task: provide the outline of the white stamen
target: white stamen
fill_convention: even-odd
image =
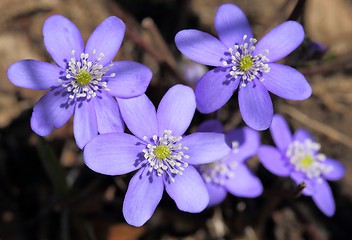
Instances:
[[[234,174],[232,170],[237,166],[237,162],[233,162],[230,164],[225,163],[223,158],[221,160],[207,164],[203,164],[198,166],[197,167],[203,178],[206,183],[212,183],[220,185],[224,185],[228,179],[234,178]]]
[[[148,162],[149,166],[149,172],[156,171],[157,175],[162,176],[165,172],[173,183],[175,180],[173,175],[182,175],[186,167],[188,167],[188,162],[183,161],[182,159],[189,159],[189,155],[185,154],[183,150],[188,150],[188,148],[181,145],[181,143],[177,143],[183,138],[180,136],[176,137],[171,135],[173,131],[169,130],[165,130],[163,136],[159,137],[155,135],[150,139],[153,141],[149,141],[148,137],[144,136],[143,140],[150,143],[147,144],[145,149],[143,149],[144,157]],[[156,151],[157,147],[161,147],[159,146],[166,147],[167,151],[170,151],[168,155],[167,153],[164,158],[158,158]]]
[[[250,82],[257,78],[261,81],[265,80],[261,77],[263,73],[267,73],[271,70],[268,64],[265,64],[270,60],[263,54],[268,54],[269,50],[264,50],[263,53],[258,54],[254,56],[253,52],[255,48],[254,44],[258,41],[254,38],[250,38],[248,43],[247,37],[249,36],[245,35],[244,34],[242,43],[240,45],[236,44],[233,48],[229,48],[229,52],[231,55],[229,61],[223,61],[222,64],[226,67],[231,66],[230,75],[235,78],[242,75],[241,82],[241,86],[245,87],[249,81]],[[245,69],[241,68],[241,61],[244,59],[249,59],[251,62],[249,69]]]
[[[102,90],[110,91],[107,86],[107,81],[102,79],[105,78],[113,77],[117,74],[112,73],[105,77],[105,75],[108,71],[112,65],[112,63],[105,67],[98,62],[104,57],[104,53],[100,53],[97,59],[93,62],[88,60],[90,54],[82,52],[78,61],[75,56],[75,50],[71,51],[72,56],[68,64],[68,68],[66,69],[66,73],[65,77],[58,80],[62,87],[66,88],[68,93],[70,93],[69,98],[72,99],[85,98],[88,100],[91,98],[97,96],[97,91]],[[90,82],[83,84],[77,81],[77,78],[82,72],[87,74],[90,78]],[[95,48],[92,52],[93,55],[96,54]]]
[[[239,142],[237,141],[233,141],[231,142],[232,146],[232,149],[233,153],[238,153],[239,149]]]
[[[309,139],[307,139],[303,142],[295,141],[290,144],[286,152],[286,156],[290,159],[290,163],[294,166],[295,170],[304,173],[309,179],[316,178],[321,179],[321,175],[328,173],[333,170],[332,166],[324,164],[325,159],[326,159],[325,155],[318,153],[320,149],[320,144],[313,142]]]

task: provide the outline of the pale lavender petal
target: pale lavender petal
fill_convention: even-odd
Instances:
[[[304,100],[310,97],[312,93],[312,90],[309,84],[303,75],[295,69],[285,65],[272,63],[269,64],[270,72],[262,74],[264,79],[263,84],[267,89],[267,90],[276,95],[283,98],[290,100]]]
[[[180,142],[183,147],[189,148],[183,152],[191,157],[186,161],[191,164],[203,164],[213,162],[218,160],[226,156],[230,150],[229,146],[225,143],[225,135],[220,133],[211,133],[197,132],[184,137]]]
[[[129,184],[125,197],[123,204],[123,214],[125,218],[127,223],[134,226],[139,227],[146,223],[150,219],[153,214],[163,195],[164,187],[163,178],[155,176],[153,177],[142,176],[143,172],[146,169],[141,169],[134,175]]]
[[[265,50],[269,50],[269,53],[264,55],[269,59],[270,62],[274,62],[283,58],[289,54],[299,46],[302,42],[304,38],[304,31],[302,26],[298,22],[292,21],[287,21],[274,28],[269,32],[257,43],[256,48],[252,55],[254,55],[262,53],[263,54]]]
[[[203,180],[197,171],[193,166],[189,165],[183,172],[183,175],[180,176],[178,175],[174,178],[175,182],[167,181],[165,183],[165,188],[170,197],[174,200],[178,208],[183,211],[187,212],[196,213],[200,212],[206,208],[209,201],[209,196],[205,184]]]
[[[244,87],[240,87],[239,92],[238,101],[239,99],[239,106],[242,117],[245,123],[250,127],[256,130],[264,130],[270,127],[273,115],[273,108],[271,99],[269,94],[261,82],[255,81],[246,83],[248,84]]]
[[[270,132],[272,137],[275,144],[282,153],[285,153],[288,147],[293,140],[293,138],[291,132],[287,123],[283,117],[284,116],[282,116],[278,114],[274,114],[272,122],[270,128]]]
[[[178,84],[169,89],[164,96],[160,102],[158,107],[157,114],[159,130],[159,136],[163,136],[164,130],[172,130],[172,136],[182,136],[189,126],[193,118],[194,113],[196,108],[196,103],[195,96],[193,91],[190,87]]]
[[[249,38],[253,37],[251,29],[247,19],[245,15],[242,10],[235,5],[231,4],[222,4],[218,9],[215,18],[215,27],[218,35],[221,41],[229,48],[233,48],[235,44],[241,44],[243,40],[243,36],[245,35]]]
[[[148,138],[158,134],[158,129],[156,112],[155,108],[153,104],[145,94],[138,97],[126,99],[117,99],[120,108],[121,114],[126,124],[129,129],[133,134],[141,139],[145,136]]]
[[[7,75],[10,81],[15,85],[20,87],[38,90],[45,90],[59,85],[58,81],[60,76],[65,72],[62,69],[55,65],[44,62],[33,60],[22,60],[13,64],[9,67],[7,71]]]
[[[327,182],[323,180],[324,181],[318,182],[315,185],[315,192],[312,196],[312,198],[315,203],[320,210],[326,215],[330,217],[334,215],[335,211],[335,204],[334,197],[333,197],[331,189]]]
[[[124,130],[124,125],[122,117],[120,113],[119,106],[116,100],[105,91],[103,91],[99,96],[92,99],[91,99],[94,104],[96,115],[97,117],[98,131],[100,134],[104,133],[115,132],[123,132]]]
[[[241,162],[248,160],[249,157],[253,156],[257,153],[259,145],[260,145],[260,137],[258,132],[248,127],[242,127],[244,128],[240,128],[229,131],[225,136],[225,139],[228,145],[229,146],[233,148],[230,155],[229,156],[229,160],[234,160]]]
[[[200,79],[196,87],[195,92],[197,104],[197,109],[202,113],[210,113],[215,111],[222,107],[231,97],[237,88],[239,84],[239,79],[232,78],[229,74],[229,68],[224,68],[220,67],[209,71]]]
[[[216,66],[222,66],[222,62],[230,57],[225,55],[229,50],[223,43],[213,36],[207,33],[197,30],[189,29],[187,30],[183,30],[177,33],[175,37],[175,42],[177,47],[183,54],[189,58],[194,61],[205,65]]]
[[[94,62],[102,52],[104,55],[98,63],[104,66],[109,64],[113,59],[117,53],[121,45],[124,36],[125,30],[125,25],[122,20],[114,16],[112,16],[105,19],[94,31],[89,38],[86,45],[85,52],[90,55],[88,59],[92,62]],[[92,55],[93,51],[96,53]]]
[[[75,25],[71,21],[64,17],[60,15],[53,15],[44,22],[43,29],[44,43],[47,50],[53,59],[61,68],[66,69],[67,64],[70,60],[72,56],[72,50],[74,50],[74,55],[77,60],[80,59],[80,55],[84,49],[84,43],[81,35],[79,31]]]
[[[227,194],[227,192],[224,187],[218,184],[208,183],[206,183],[207,191],[208,189],[209,198],[209,202],[208,207],[220,204],[226,198]]]
[[[73,125],[74,135],[76,142],[77,146],[81,149],[94,137],[98,135],[98,129],[96,113],[95,114],[94,106],[91,102],[83,101],[81,102],[77,102],[76,104],[74,117],[74,121]]]
[[[130,61],[122,61],[118,62],[114,62],[113,65],[105,75],[109,76],[114,73],[116,76],[107,78],[109,91],[111,95],[121,98],[129,98],[139,96],[145,92],[149,84],[152,77],[152,73],[150,69],[144,65],[136,62]]]
[[[310,196],[315,193],[315,183],[317,182],[312,179],[310,179],[306,178],[305,174],[301,173],[303,172],[298,172],[294,171],[290,173],[290,177],[295,181],[297,185],[302,183],[303,181],[305,185],[305,187],[302,191],[303,195]]]
[[[223,133],[223,127],[221,123],[218,120],[213,119],[205,121],[198,126],[197,131],[198,132],[210,132]]]
[[[307,140],[308,139],[312,140],[314,142],[315,140],[312,134],[310,134],[307,130],[303,129],[300,129],[296,130],[293,137],[295,141],[303,142]]]
[[[287,159],[285,159],[279,151],[275,148],[271,146],[262,145],[259,149],[258,152],[258,156],[260,161],[267,170],[276,175],[281,176],[289,176],[290,172],[290,166]]]
[[[99,135],[94,138],[85,146],[84,151],[84,160],[86,165],[91,169],[96,172],[107,175],[120,175],[128,173],[140,168],[141,161],[144,159],[143,156],[142,151],[145,146],[141,142],[139,139],[131,135],[123,133],[107,133]]]
[[[333,168],[332,169],[330,172],[323,174],[323,178],[333,181],[339,180],[344,176],[346,172],[346,168],[337,160],[329,158],[326,158],[324,162],[323,161],[324,165],[327,165]]]
[[[52,90],[45,94],[34,106],[30,124],[32,129],[36,133],[41,136],[46,136],[50,134],[54,128],[59,128],[63,126],[70,118],[74,112],[75,104],[72,100],[69,101],[67,90],[60,87]]]
[[[263,187],[259,178],[253,175],[248,168],[248,167],[243,164],[239,164],[232,170],[233,172],[233,177],[230,178],[226,181],[225,186],[228,192],[229,192],[233,195],[240,197],[246,197],[250,198],[257,197],[262,193],[263,189]]]

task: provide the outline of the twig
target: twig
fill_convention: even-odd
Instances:
[[[177,64],[175,59],[169,50],[168,46],[165,41],[152,18],[145,18],[142,22],[142,27],[146,29],[152,36],[155,43],[158,48],[159,52],[163,58],[166,63],[171,67],[176,70],[176,68]]]
[[[313,119],[295,108],[290,106],[286,104],[283,104],[279,105],[279,111],[284,113],[304,124],[310,128],[315,130],[341,143],[350,148],[352,148],[352,138],[323,123]]]
[[[295,190],[294,191],[294,198],[299,198],[301,196],[302,192],[306,186],[306,183],[303,181],[301,182],[297,185]]]
[[[148,30],[156,44],[164,50],[160,52],[160,49],[157,49],[140,36],[141,27],[134,17],[127,12],[122,10],[115,2],[110,2],[109,5],[110,11],[115,15],[121,18],[125,22],[128,27],[126,27],[126,36],[131,39],[131,41],[138,45],[157,61],[160,64],[164,64],[168,70],[170,70],[180,83],[184,84],[189,85],[184,79],[177,69],[177,65],[176,62],[169,51],[164,49],[168,47],[167,46],[164,40],[161,36],[155,24],[153,26],[150,20],[147,20],[146,26],[143,26]]]
[[[307,75],[322,74],[334,71],[345,69],[349,66],[352,66],[352,56],[351,52],[343,55],[329,61],[323,62],[320,61],[316,63],[312,66],[303,68],[299,68],[299,70],[302,74]]]

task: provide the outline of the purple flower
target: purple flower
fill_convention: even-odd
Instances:
[[[57,65],[47,63],[34,60],[23,60],[10,65],[7,74],[11,82],[17,86],[39,90],[50,89],[35,105],[31,119],[31,127],[38,135],[45,136],[50,134],[54,128],[61,128],[74,113],[74,134],[77,144],[81,149],[91,139],[99,133],[115,131],[123,132],[124,128],[118,105],[114,97],[125,98],[135,97],[144,93],[152,77],[151,71],[144,65],[131,61],[111,62],[119,49],[125,32],[125,25],[118,17],[110,17],[105,20],[97,27],[88,40],[85,47],[80,32],[72,22],[60,15],[53,15],[46,20],[43,27],[44,43],[47,50]]]
[[[244,126],[243,128],[235,129],[226,133],[225,137],[226,143],[232,147],[224,158],[214,162],[197,166],[197,168],[206,184],[209,194],[209,206],[215,205],[221,203],[227,195],[227,192],[239,197],[246,197],[251,198],[259,196],[263,192],[263,187],[260,180],[249,170],[245,163],[248,159],[256,154],[260,143],[259,133],[254,130]],[[208,120],[198,127],[198,131],[219,132],[224,132],[221,123],[215,120]]]
[[[84,160],[88,167],[97,172],[109,175],[121,175],[139,169],[130,181],[123,205],[123,214],[128,223],[135,226],[141,226],[151,217],[162,197],[164,188],[180,210],[193,213],[202,211],[208,205],[209,197],[205,185],[201,177],[193,165],[198,164],[208,163],[225,156],[230,149],[225,142],[225,134],[215,133],[195,133],[181,137],[189,126],[195,112],[196,104],[194,93],[191,88],[181,85],[176,85],[169,90],[162,99],[157,111],[150,100],[144,94],[136,98],[119,100],[122,115],[128,128],[134,135],[123,133],[110,133],[99,135],[87,144],[84,151]]]
[[[302,129],[298,130],[292,135],[286,122],[281,115],[274,115],[270,131],[277,148],[263,145],[259,148],[258,155],[260,160],[266,169],[279,176],[289,176],[298,184],[305,181],[306,186],[303,190],[303,194],[312,197],[314,202],[322,212],[328,216],[332,216],[335,211],[335,202],[330,188],[326,180],[338,180],[342,178],[345,172],[345,168],[336,160],[327,157],[319,152],[320,148],[320,144],[315,142],[313,137],[307,131]]]
[[[208,71],[207,67],[201,64],[194,62],[188,60],[188,61],[181,62],[181,64],[179,64],[180,71],[182,72],[184,78],[189,84],[194,85],[195,85],[200,78],[202,76]]]
[[[273,62],[285,57],[300,45],[304,37],[303,27],[298,22],[288,21],[278,26],[265,35],[259,42],[254,38],[248,22],[242,10],[232,4],[225,4],[219,7],[215,17],[215,26],[219,39],[207,33],[196,30],[182,30],[175,36],[175,42],[178,49],[189,58],[197,62],[215,67],[204,75],[199,81],[195,89],[197,108],[201,113],[209,113],[220,109],[230,98],[239,86],[238,101],[243,120],[249,126],[257,130],[263,130],[269,128],[273,115],[273,108],[271,99],[268,91],[283,98],[291,100],[305,100],[311,95],[311,88],[303,75],[291,67]]]

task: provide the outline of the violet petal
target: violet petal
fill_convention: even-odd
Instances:
[[[74,111],[75,106],[75,102],[69,100],[67,90],[60,87],[53,89],[44,95],[34,106],[30,124],[34,132],[41,136],[46,136],[50,134],[54,128],[60,128],[69,120],[72,115]]]
[[[270,127],[273,115],[273,108],[271,99],[269,94],[261,82],[255,81],[246,83],[248,84],[244,87],[240,87],[239,92],[238,101],[239,99],[239,106],[242,117],[245,123],[250,127],[256,130],[264,130]]]
[[[74,56],[76,60],[80,59],[80,55],[84,50],[84,43],[81,34],[76,26],[71,21],[64,17],[60,15],[53,15],[46,19],[44,23],[43,28],[44,43],[47,50],[53,59],[62,69],[66,69],[67,66],[72,56],[72,52],[74,49]]]
[[[258,152],[258,156],[260,161],[264,166],[267,170],[276,175],[281,176],[289,176],[290,174],[290,166],[288,162],[277,149],[271,146],[262,145],[259,149]]]
[[[110,94],[116,97],[123,98],[129,98],[139,96],[145,92],[149,84],[152,77],[152,73],[150,69],[142,64],[136,62],[130,61],[121,61],[117,62],[114,62],[113,65],[105,75],[105,76],[109,76],[114,73],[116,75],[107,78],[108,83],[107,85]]]
[[[276,95],[283,98],[290,100],[304,100],[310,97],[312,93],[312,90],[309,84],[305,78],[301,73],[294,69],[288,66],[280,64],[271,63],[269,64],[270,72],[262,74],[264,79],[263,84],[267,89],[267,90]]]
[[[130,181],[125,197],[123,204],[123,214],[125,218],[127,223],[134,226],[139,227],[146,223],[150,219],[154,212],[161,199],[163,194],[164,187],[163,178],[155,176],[151,178],[142,175],[145,169],[141,169],[134,175]]]
[[[100,54],[103,53],[104,55],[98,63],[104,66],[109,64],[113,59],[117,53],[121,45],[124,36],[125,30],[125,25],[122,20],[114,16],[110,16],[103,21],[100,25],[98,25],[89,38],[86,45],[85,53],[89,54],[89,61],[94,62],[98,59]],[[91,53],[95,52],[95,54]]]
[[[196,213],[200,212],[206,208],[209,202],[209,198],[207,190],[205,184],[203,180],[197,171],[193,166],[189,165],[183,172],[182,176],[177,175],[175,178],[175,182],[165,182],[165,188],[170,197],[174,200],[178,208],[183,211],[187,212]]]
[[[172,130],[172,136],[182,136],[189,126],[193,118],[194,113],[196,108],[196,103],[195,96],[193,90],[189,87],[182,85],[178,84],[169,89],[164,96],[160,102],[158,107],[157,114],[159,130],[159,136],[163,136],[164,130]]]
[[[175,37],[175,42],[177,47],[185,56],[194,61],[205,65],[216,66],[222,66],[222,62],[230,58],[224,54],[228,52],[228,48],[216,38],[208,33],[192,29],[186,29],[188,30],[183,30],[177,33]]]
[[[57,82],[62,74],[59,73],[66,73],[62,69],[55,65],[35,60],[22,60],[13,64],[8,68],[7,75],[10,81],[15,85],[20,87],[32,89],[37,90],[44,90],[61,85]]]
[[[141,167],[142,160],[145,160],[143,156],[142,151],[145,146],[139,139],[131,135],[123,133],[108,133],[99,135],[94,138],[85,146],[84,151],[84,159],[85,163],[88,167],[94,171],[102,174],[111,175],[120,175],[128,173],[133,171]]]
[[[237,88],[239,84],[239,78],[235,79],[229,75],[229,68],[220,67],[209,71],[200,79],[196,87],[195,92],[197,104],[197,109],[202,113],[210,113],[215,111],[221,108],[232,96],[234,92]]]
[[[249,38],[253,37],[252,31],[245,14],[243,12],[240,8],[233,4],[222,4],[218,9],[214,21],[216,30],[221,41],[229,48],[233,48],[237,44],[241,44],[243,40],[243,36],[245,35]]]

